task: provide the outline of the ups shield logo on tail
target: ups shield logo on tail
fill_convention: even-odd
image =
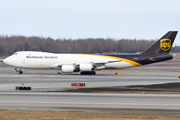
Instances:
[[[171,40],[169,39],[161,39],[160,42],[160,48],[165,51],[169,50],[171,47]]]

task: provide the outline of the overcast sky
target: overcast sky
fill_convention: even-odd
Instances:
[[[119,39],[123,38],[134,39],[157,39],[163,36],[166,32],[171,31],[180,31],[180,0],[0,0],[0,35],[14,35],[33,36],[37,36],[50,37],[55,39],[62,38],[69,38],[73,39],[82,38],[114,38]],[[180,36],[178,35],[175,41],[175,44],[180,46]]]

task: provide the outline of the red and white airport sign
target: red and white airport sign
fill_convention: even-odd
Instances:
[[[85,83],[71,83],[71,86],[76,87],[84,87],[85,85]]]

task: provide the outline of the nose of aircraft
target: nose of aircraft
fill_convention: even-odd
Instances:
[[[6,64],[7,62],[7,58],[2,61],[2,62]]]
[[[7,57],[7,58],[3,60],[3,63],[10,65],[12,61],[11,61],[9,57]]]
[[[3,59],[0,59],[0,62],[3,62]]]

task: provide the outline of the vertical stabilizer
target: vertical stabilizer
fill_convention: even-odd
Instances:
[[[170,31],[167,33],[161,38],[157,41],[151,46],[146,50],[145,51],[143,54],[166,54],[167,52],[167,55],[170,51],[176,36],[178,31]]]

